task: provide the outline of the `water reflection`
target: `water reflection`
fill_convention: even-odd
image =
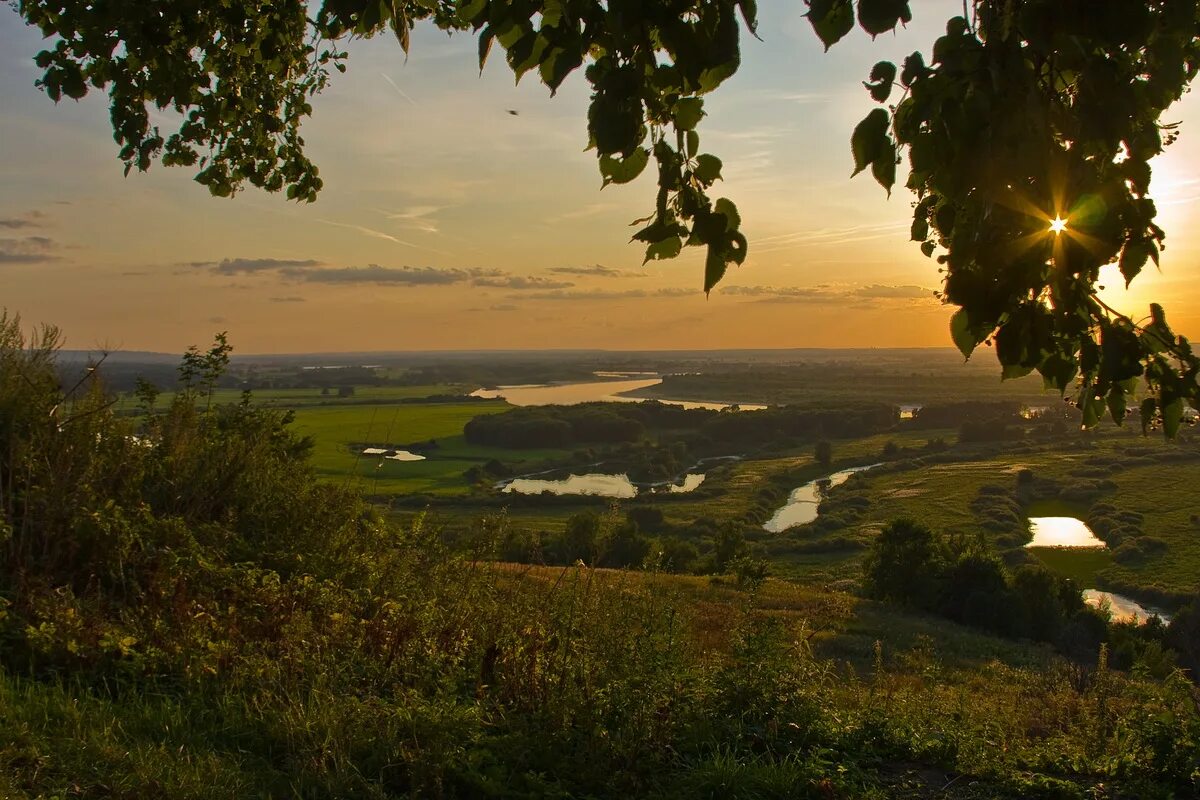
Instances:
[[[763,526],[767,532],[778,533],[795,526],[812,522],[817,518],[819,505],[831,489],[843,484],[854,474],[871,469],[881,464],[874,464],[865,466],[849,468],[815,480],[798,487],[789,496],[787,503],[776,512]]]
[[[651,399],[667,404],[680,406],[689,409],[723,410],[735,405],[742,410],[761,410],[767,407],[759,404],[735,404],[634,397],[623,396],[626,393],[662,384],[662,377],[649,377],[625,380],[609,380],[556,384],[526,385],[507,385],[492,389],[478,389],[471,393],[472,396],[491,399],[502,398],[514,406],[572,405],[590,402],[615,402],[632,403],[645,402]],[[597,373],[598,376],[614,375],[618,373]]]
[[[681,483],[671,484],[666,488],[669,493],[685,493],[693,491],[699,487],[704,481],[706,476],[703,474],[687,474]]]
[[[615,475],[594,473],[580,475],[573,474],[564,479],[556,480],[548,480],[525,478],[514,479],[502,488],[502,492],[538,495],[546,491],[558,495],[590,495],[617,498],[631,498],[637,495],[637,489],[626,474]]]
[[[1143,606],[1133,599],[1117,594],[1093,589],[1083,590],[1083,598],[1086,603],[1095,607],[1108,606],[1113,622],[1135,621],[1139,624],[1144,624],[1152,616],[1158,616],[1165,624],[1171,620],[1171,616],[1161,610]]]
[[[1056,516],[1029,517],[1029,525],[1033,538],[1025,547],[1086,548],[1105,548],[1106,544],[1095,535],[1082,520],[1072,517]]]
[[[632,498],[642,491],[653,493],[685,493],[693,491],[703,483],[706,476],[702,473],[688,473],[681,481],[674,483],[667,482],[640,486],[632,482],[626,474],[589,473],[581,475],[572,474],[562,479],[516,478],[503,485],[502,492],[537,495],[547,491],[557,495],[587,495],[617,498]]]
[[[426,460],[426,456],[405,450],[400,450],[376,447],[367,447],[361,451],[363,455],[374,456],[382,456],[384,459],[405,462],[410,462]]]

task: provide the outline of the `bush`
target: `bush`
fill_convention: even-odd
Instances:
[[[944,544],[929,528],[910,519],[898,519],[890,523],[876,538],[867,556],[864,567],[864,588],[868,596],[922,609],[933,609],[941,592],[940,581],[945,570],[947,555]]]

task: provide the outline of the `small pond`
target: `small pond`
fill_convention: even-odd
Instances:
[[[1082,520],[1073,517],[1061,516],[1029,517],[1029,526],[1033,538],[1025,547],[1030,548],[1041,547],[1064,548],[1105,548],[1106,544],[1098,538]]]
[[[572,474],[562,479],[544,479],[533,477],[516,478],[502,485],[501,490],[505,493],[514,493],[534,495],[549,492],[558,495],[585,495],[627,499],[634,497],[642,492],[657,493],[685,493],[693,491],[701,485],[705,479],[704,473],[689,473],[676,482],[666,482],[651,484],[636,484],[625,474],[588,473],[580,475]]]
[[[1130,598],[1114,593],[1092,589],[1083,590],[1084,601],[1090,605],[1097,607],[1107,604],[1114,622],[1135,621],[1139,624],[1144,624],[1152,615],[1158,615],[1164,623],[1170,622],[1171,616],[1161,610],[1145,606]]]
[[[369,447],[362,450],[362,455],[377,456],[381,456],[386,459],[403,462],[412,462],[426,460],[426,456],[406,450],[402,450],[374,447]]]
[[[817,518],[819,505],[831,489],[845,483],[852,475],[880,466],[880,464],[870,465],[845,469],[802,485],[790,494],[787,502],[762,526],[767,532],[779,533],[795,526],[811,522]]]
[[[656,493],[686,493],[696,490],[704,481],[706,476],[702,473],[694,473],[685,475],[682,481],[671,483],[654,485],[649,488],[650,491]]]
[[[591,473],[582,475],[572,474],[563,479],[549,480],[530,478],[515,478],[503,487],[502,492],[536,495],[546,492],[558,495],[590,495],[617,498],[634,498],[637,493],[637,488],[625,474],[612,475],[612,474]]]
[[[610,402],[639,403],[654,399],[666,404],[675,405],[690,409],[724,410],[735,404],[636,397],[628,396],[626,393],[662,384],[662,378],[651,372],[651,377],[628,377],[642,375],[646,373],[630,373],[596,372],[597,377],[625,378],[624,379],[552,384],[528,385],[504,385],[489,389],[481,388],[471,392],[472,396],[491,399],[502,398],[514,406],[571,405],[592,402]],[[759,404],[739,404],[738,408],[742,410],[761,410],[767,407]]]

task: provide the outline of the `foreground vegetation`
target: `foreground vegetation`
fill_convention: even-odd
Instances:
[[[221,347],[185,358],[182,390],[162,408],[148,392],[143,422],[114,414],[97,382],[82,384],[66,398],[53,373],[53,331],[26,348],[15,321],[0,325],[0,542],[0,795],[13,798],[468,797],[1096,797],[1183,797],[1200,790],[1200,719],[1186,675],[1141,661],[1132,673],[1114,671],[1103,648],[1071,662],[1044,646],[996,639],[954,623],[839,591],[784,583],[613,571],[586,566],[516,567],[493,560],[507,534],[504,517],[485,519],[454,546],[423,517],[397,527],[352,491],[318,480],[286,412],[247,404],[209,405],[204,399],[227,354]],[[617,531],[601,524],[596,546],[608,548]]]

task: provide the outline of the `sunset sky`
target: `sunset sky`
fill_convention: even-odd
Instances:
[[[62,327],[72,348],[110,347],[176,352],[226,329],[239,353],[506,348],[666,349],[671,348],[946,346],[948,310],[933,299],[937,268],[907,238],[911,197],[900,188],[890,199],[865,175],[850,181],[849,132],[873,105],[860,83],[874,62],[928,49],[959,2],[916,0],[910,29],[872,42],[859,31],[825,55],[796,1],[760,1],[762,43],[744,36],[741,71],[706,101],[709,114],[700,127],[703,149],[723,158],[725,179],[717,191],[739,204],[751,255],[708,299],[702,294],[702,251],[642,268],[642,247],[629,242],[631,220],[648,214],[653,200],[652,169],[631,185],[601,189],[593,153],[585,152],[587,90],[582,74],[573,74],[555,98],[531,75],[518,87],[498,51],[481,77],[475,68],[475,38],[418,28],[407,61],[392,37],[352,43],[348,74],[335,76],[305,130],[309,154],[319,165],[326,186],[316,204],[300,205],[249,188],[231,200],[212,199],[185,168],[160,168],[123,178],[101,94],[55,105],[34,86],[40,35],[6,7],[0,18],[0,308]],[[1200,105],[1191,97],[1167,116],[1184,122],[1181,139],[1155,164],[1154,193],[1168,238],[1160,275],[1150,269],[1127,294],[1111,279],[1108,301],[1141,318],[1150,299],[1162,302],[1177,330],[1200,333],[1200,233],[1192,223],[1200,201]]]

